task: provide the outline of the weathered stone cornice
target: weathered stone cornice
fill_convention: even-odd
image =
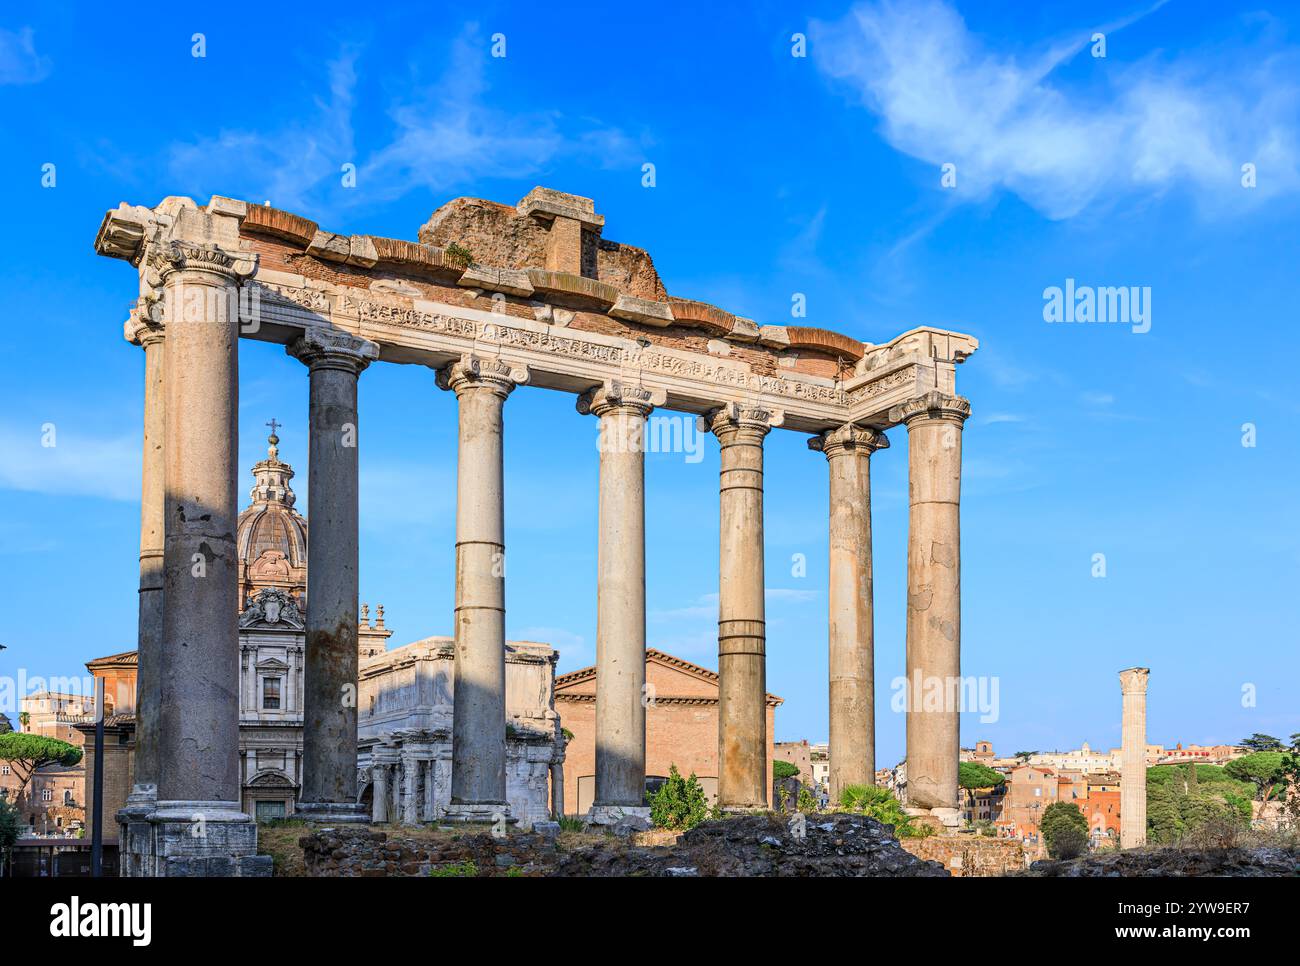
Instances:
[[[847,424],[833,430],[828,430],[808,440],[808,445],[810,449],[824,453],[828,460],[855,453],[863,453],[868,456],[876,451],[890,447],[888,439],[882,431],[867,427],[860,427],[853,424]]]
[[[542,189],[517,206],[460,198],[439,209],[414,242],[363,235],[337,235],[294,213],[217,196],[202,208],[186,197],[169,197],[153,208],[124,205],[107,213],[95,242],[99,253],[135,264],[140,272],[138,315],[149,324],[164,322],[163,276],[179,270],[195,271],[197,284],[224,285],[253,273],[240,292],[240,336],[288,345],[313,327],[344,332],[380,345],[385,360],[444,368],[467,353],[496,357],[540,386],[576,393],[615,380],[664,393],[667,407],[703,416],[735,402],[785,413],[784,427],[815,434],[850,424],[887,428],[894,411],[933,390],[956,396],[954,366],[979,346],[970,336],[922,326],[879,346],[813,326],[762,325],[709,304],[668,295],[646,252],[614,242],[582,243],[586,261],[571,269],[572,258],[553,264],[547,253],[562,240],[546,219],[583,222],[592,200]],[[570,255],[575,241],[569,226],[561,244]],[[470,251],[447,255],[453,243]]]

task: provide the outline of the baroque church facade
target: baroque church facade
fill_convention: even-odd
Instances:
[[[274,422],[266,458],[254,464],[250,503],[240,514],[237,525],[239,600],[239,752],[242,810],[261,822],[291,816],[301,787],[303,742],[303,687],[307,577],[308,520],[296,509],[292,466],[280,459]],[[376,820],[413,823],[438,820],[449,802],[454,647],[451,638],[427,638],[389,651],[383,605],[378,606],[374,620],[363,603],[359,623],[359,797]],[[507,642],[507,715],[508,797],[513,818],[529,823],[548,818],[554,807],[562,811],[564,738],[554,706],[556,650],[538,642]],[[121,808],[131,783],[129,760],[124,759],[122,776],[109,776],[109,787],[121,789],[120,801],[105,800],[106,816]],[[122,745],[133,743],[133,714],[122,714]]]

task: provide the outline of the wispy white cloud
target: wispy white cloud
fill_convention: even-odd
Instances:
[[[309,208],[309,195],[328,180],[338,186],[343,163],[355,163],[352,119],[358,50],[347,46],[327,66],[327,96],[314,98],[314,110],[305,118],[273,131],[229,130],[193,141],[173,144],[168,161],[172,176],[188,185],[214,187],[227,194],[241,193],[249,201],[267,201],[288,211]]]
[[[0,85],[22,85],[38,83],[48,76],[52,68],[52,60],[35,52],[34,31],[29,26],[14,31],[0,29]]]
[[[485,71],[489,49],[472,23],[451,43],[446,70],[435,82],[403,86],[401,98],[386,107],[391,129],[373,145],[354,141],[354,114],[375,107],[357,103],[356,82],[361,50],[349,45],[328,65],[328,95],[317,98],[308,117],[273,130],[233,130],[173,146],[170,159],[173,175],[189,184],[243,194],[248,200],[269,200],[274,206],[322,216],[337,208],[389,201],[421,187],[436,194],[484,178],[526,178],[559,157],[578,156],[601,168],[638,162],[643,154],[639,139],[593,118],[573,118],[552,110],[510,113],[491,105]],[[356,188],[340,190],[344,163],[356,165]]]
[[[1012,192],[1050,218],[1071,218],[1093,203],[1136,194],[1155,195],[1183,185],[1209,208],[1230,210],[1300,188],[1297,51],[1261,52],[1245,66],[1228,58],[1205,64],[1188,57],[1171,59],[1156,53],[1134,64],[1107,59],[1103,92],[1083,91],[1063,80],[1056,70],[1087,47],[1092,31],[1085,26],[1071,32],[1069,40],[1020,55],[994,50],[970,31],[954,8],[936,0],[904,4],[886,1],[856,4],[841,22],[813,24],[813,37],[820,67],[880,117],[882,134],[894,148],[937,166],[951,162],[957,166],[957,195],[980,200],[1001,189]],[[1247,195],[1241,185],[1243,162],[1257,165],[1258,187]],[[1115,31],[1140,18],[1140,14],[1104,28]]]

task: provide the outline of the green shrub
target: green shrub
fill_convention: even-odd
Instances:
[[[654,826],[665,829],[680,830],[690,829],[709,818],[710,811],[706,795],[693,772],[688,778],[683,778],[675,765],[671,765],[669,777],[654,795],[650,797],[651,820]]]
[[[1073,858],[1086,850],[1088,837],[1087,820],[1077,805],[1071,802],[1054,802],[1045,809],[1040,824],[1040,830],[1049,855],[1053,858]]]
[[[773,772],[774,780],[779,781],[795,777],[800,773],[798,767],[790,762],[782,760],[773,760]]]
[[[819,810],[819,801],[808,786],[801,785],[797,796],[796,805],[797,812],[815,812]]]
[[[893,827],[898,838],[922,838],[934,834],[932,826],[913,824],[911,817],[904,812],[901,804],[891,791],[883,787],[872,785],[847,785],[841,791],[840,806],[843,810],[861,814]]]
[[[453,242],[444,247],[444,254],[448,260],[467,269],[473,262],[473,256],[471,251],[457,243]]]

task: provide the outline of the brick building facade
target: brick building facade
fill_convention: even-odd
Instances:
[[[716,800],[718,749],[718,673],[654,649],[646,649],[647,712],[646,717],[646,783],[652,787],[669,774],[670,765],[675,765],[684,777],[694,772],[711,800]],[[565,752],[564,775],[564,801],[567,814],[586,814],[594,798],[595,752],[595,666],[560,675],[555,681],[555,704],[563,728],[572,734]],[[774,712],[783,700],[768,693],[766,731],[767,787],[770,793],[772,778]]]

